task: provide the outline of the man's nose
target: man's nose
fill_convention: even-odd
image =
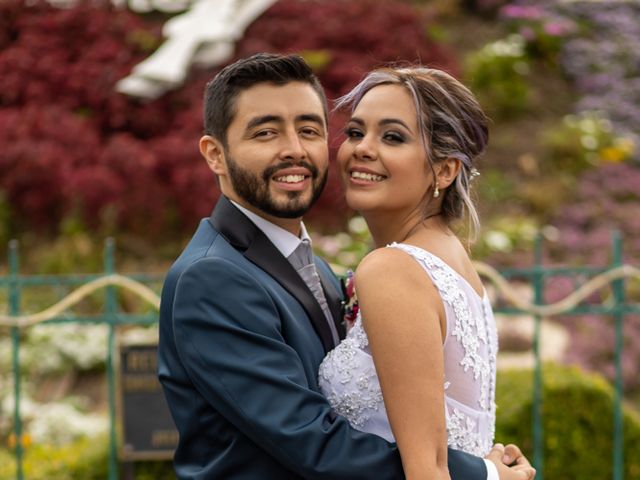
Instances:
[[[283,143],[281,151],[281,156],[284,158],[294,160],[294,161],[299,160],[306,158],[307,154],[305,147],[301,139],[297,133],[290,133],[283,138]]]

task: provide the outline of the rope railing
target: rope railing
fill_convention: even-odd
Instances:
[[[111,286],[115,286],[123,288],[134,293],[158,310],[160,305],[160,297],[150,288],[142,283],[122,275],[116,274],[110,274],[91,281],[74,290],[65,297],[53,305],[40,312],[24,315],[15,316],[5,315],[0,315],[0,327],[7,327],[26,328],[52,319],[78,303],[96,291]]]
[[[506,279],[496,270],[487,264],[480,262],[475,262],[474,264],[479,274],[489,279],[497,288],[500,294],[515,307],[525,313],[547,317],[558,315],[570,311],[591,295],[616,280],[627,278],[640,279],[640,269],[629,265],[624,265],[613,268],[595,276],[563,299],[547,305],[536,305],[519,297]]]
[[[494,268],[484,262],[474,262],[476,269],[480,275],[488,279],[496,288],[506,301],[524,313],[546,317],[558,315],[571,310],[595,292],[603,288],[612,282],[624,278],[631,278],[640,279],[640,269],[629,265],[625,265],[613,268],[595,276],[563,299],[551,304],[543,305],[537,305],[522,299],[506,278]],[[119,274],[110,274],[91,281],[81,286],[53,305],[37,313],[16,316],[0,315],[0,327],[6,327],[27,328],[54,318],[75,305],[94,292],[103,288],[114,286],[126,289],[137,295],[158,311],[160,303],[160,298],[152,289],[140,282]]]

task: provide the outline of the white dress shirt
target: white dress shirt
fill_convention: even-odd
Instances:
[[[485,463],[487,467],[487,480],[500,480],[499,477],[498,473],[497,468],[491,460],[484,459]]]
[[[263,218],[230,199],[232,204],[238,208],[243,213],[261,230],[280,252],[287,259],[298,246],[304,238],[310,240],[310,238],[303,222],[300,222],[301,232],[299,237]]]

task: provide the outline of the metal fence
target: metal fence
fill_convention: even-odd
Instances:
[[[157,322],[157,313],[133,314],[121,311],[116,289],[125,289],[133,292],[157,310],[159,303],[159,295],[149,285],[159,286],[163,280],[161,275],[140,274],[123,276],[115,273],[114,240],[106,239],[104,253],[104,273],[88,275],[20,275],[18,241],[10,241],[8,257],[8,275],[0,278],[0,288],[6,288],[8,303],[8,315],[0,315],[0,327],[9,328],[12,341],[12,363],[14,383],[14,408],[13,417],[15,444],[16,476],[17,480],[24,480],[23,464],[24,450],[21,407],[20,331],[36,324],[79,323],[104,324],[109,328],[106,365],[110,427],[109,432],[109,453],[108,480],[118,479],[116,412],[116,388],[114,359],[116,327],[124,325],[151,325]],[[622,397],[623,393],[622,370],[623,324],[625,315],[640,313],[640,304],[627,301],[625,281],[630,278],[640,279],[640,269],[623,264],[621,236],[614,232],[612,237],[611,264],[605,267],[549,267],[542,264],[542,239],[538,236],[534,250],[534,266],[526,268],[505,269],[498,272],[485,263],[476,263],[479,273],[494,285],[505,303],[495,306],[495,312],[519,315],[533,315],[535,322],[533,349],[535,359],[532,422],[533,444],[533,463],[538,471],[537,479],[544,480],[543,432],[541,410],[543,401],[540,344],[541,320],[550,316],[595,314],[612,316],[615,324],[615,392],[613,417],[614,433],[612,457],[613,467],[613,480],[624,480]],[[69,292],[63,299],[43,311],[33,314],[21,314],[21,296],[24,289],[36,286],[59,286]],[[575,278],[576,289],[568,296],[555,304],[544,304],[544,287],[549,279],[558,276]],[[81,316],[70,313],[69,309],[96,290],[104,293],[103,311],[95,315]],[[529,303],[516,295],[509,283],[510,278],[529,283],[533,290],[533,302]],[[612,290],[612,301],[596,305],[583,303],[591,294],[610,285]]]

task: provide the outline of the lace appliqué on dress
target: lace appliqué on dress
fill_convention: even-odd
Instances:
[[[478,429],[477,423],[469,416],[454,408],[447,419],[447,425],[448,443],[451,447],[479,456],[484,456],[490,451],[492,442],[483,441],[482,437],[477,433]]]
[[[468,410],[463,406],[458,407],[459,403],[448,397],[445,392],[446,426],[448,441],[448,445],[453,448],[459,450],[481,457],[483,457],[489,453],[493,444],[495,429],[495,408],[490,411],[484,412],[476,411],[470,414],[465,413],[463,410]],[[445,385],[445,391],[450,385],[448,381]],[[483,421],[482,425],[479,424]]]
[[[319,374],[319,385],[334,410],[346,418],[353,427],[361,429],[373,415],[377,414],[380,409],[384,409],[382,394],[375,368],[368,352],[368,339],[362,325],[359,314],[354,324],[343,341],[325,357],[320,367]]]

